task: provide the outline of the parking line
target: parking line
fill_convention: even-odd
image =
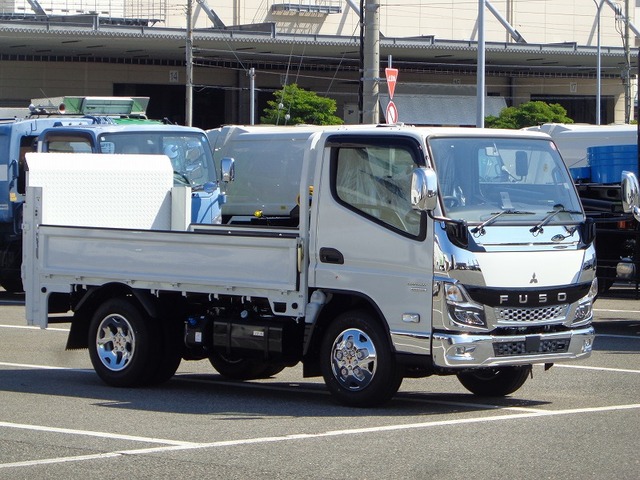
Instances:
[[[604,367],[584,366],[580,365],[560,364],[554,364],[554,368],[556,367],[567,368],[580,369],[591,370],[612,372],[625,373],[633,373],[640,374],[640,370],[614,368]]]
[[[71,435],[78,435],[102,438],[150,443],[156,443],[166,445],[195,446],[200,445],[196,443],[164,439],[128,435],[103,432],[53,427],[5,422],[0,422],[0,427],[44,432],[51,433],[61,433]]]
[[[615,309],[604,309],[594,308],[593,311],[596,312],[620,313],[640,313],[640,310],[635,310]]]
[[[400,424],[356,429],[336,430],[311,434],[294,434],[281,436],[226,440],[208,443],[195,443],[166,440],[172,443],[162,446],[143,449],[115,451],[89,455],[68,457],[62,457],[0,464],[0,469],[26,467],[38,465],[85,461],[104,458],[111,458],[123,455],[141,455],[173,451],[228,447],[281,442],[300,441],[304,440],[375,433],[422,429],[444,426],[494,422],[541,417],[597,413],[634,409],[640,409],[640,404],[606,406],[599,407],[529,412],[514,414],[437,421],[408,424]],[[140,437],[130,437],[140,441],[158,441],[159,439]],[[50,429],[46,427],[38,427],[42,431],[56,431],[65,429]],[[112,434],[105,433],[101,435],[108,439]],[[13,424],[0,424],[0,426],[6,426],[10,428]],[[82,431],[75,430],[74,434],[82,434]],[[88,432],[93,435],[101,432]]]
[[[0,324],[0,328],[7,328],[20,329],[50,331],[64,332],[68,333],[70,330],[69,328],[65,328],[47,327],[46,329],[36,326],[20,325]]]
[[[628,335],[605,334],[600,334],[596,333],[596,337],[618,338],[633,340],[640,340],[640,336]]]
[[[66,367],[52,366],[43,365],[25,364],[5,362],[0,362],[0,366],[14,367],[21,368],[37,369],[50,370],[65,370],[76,371],[91,372],[95,372],[91,369],[82,369],[70,367]]]

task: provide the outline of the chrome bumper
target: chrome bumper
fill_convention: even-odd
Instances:
[[[590,326],[565,332],[534,335],[495,336],[468,334],[452,334],[435,332],[432,337],[432,355],[435,365],[442,367],[488,367],[506,365],[517,365],[537,363],[551,363],[588,357],[592,350],[595,334],[594,328]],[[557,351],[551,351],[559,345],[563,346]],[[509,350],[515,350],[516,354],[510,354]]]

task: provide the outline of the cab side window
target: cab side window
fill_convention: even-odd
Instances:
[[[412,171],[416,167],[411,150],[398,147],[375,146],[352,147],[348,146],[337,148],[335,155],[335,190],[339,201],[354,210],[391,229],[399,231],[408,235],[418,237],[421,232],[421,214],[411,208],[410,193]]]
[[[65,136],[53,136],[45,139],[45,151],[55,153],[92,153],[92,148],[91,141],[88,139],[83,137]]]

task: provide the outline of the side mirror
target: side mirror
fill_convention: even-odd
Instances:
[[[223,182],[233,182],[235,176],[234,158],[224,157],[221,161],[221,178]]]
[[[517,154],[521,152],[516,152],[516,160],[515,164],[516,172],[516,176],[521,178],[526,177],[528,173],[529,163],[525,153],[523,157]]]
[[[412,173],[411,188],[411,204],[413,209],[421,211],[434,211],[437,205],[437,197],[438,183],[436,174],[434,170],[422,167],[414,169]]]
[[[623,209],[625,213],[632,213],[635,219],[640,222],[640,189],[636,175],[632,172],[627,171],[623,171],[621,183],[622,189],[622,197]]]

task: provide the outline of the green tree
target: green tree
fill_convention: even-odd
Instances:
[[[567,116],[567,110],[558,104],[548,104],[542,101],[530,101],[515,107],[508,107],[503,109],[498,116],[487,116],[485,119],[485,126],[491,128],[496,128],[519,129],[531,126],[536,126],[545,123],[573,123],[573,120]]]
[[[263,124],[289,125],[302,124],[325,125],[342,125],[344,120],[334,115],[337,109],[335,100],[318,96],[315,92],[307,91],[294,84],[290,84],[273,93],[274,99],[267,102],[268,107],[264,109],[263,115],[260,120]]]

